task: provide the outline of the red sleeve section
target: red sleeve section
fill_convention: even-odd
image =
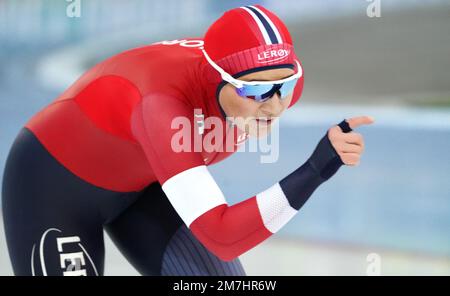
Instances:
[[[141,102],[137,105],[132,115],[132,132],[144,151],[156,177],[162,186],[167,180],[173,176],[190,168],[204,164],[202,156],[200,152],[195,152],[193,148],[194,142],[191,138],[191,145],[190,152],[175,152],[171,145],[173,137],[177,137],[176,134],[180,132],[179,128],[170,128],[175,118],[184,118],[190,122],[190,135],[196,132],[194,121],[193,108],[180,100],[164,94],[155,94],[143,98]]]
[[[234,259],[260,243],[272,235],[265,227],[258,208],[255,196],[232,206],[222,205],[212,209],[199,217],[190,225],[190,229],[199,240],[213,253],[224,261],[230,261]]]

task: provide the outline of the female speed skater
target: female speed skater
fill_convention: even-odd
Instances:
[[[303,89],[304,71],[295,53],[291,36],[286,26],[274,13],[259,5],[230,9],[210,26],[203,38],[190,38],[160,42],[122,52],[94,66],[51,103],[36,114],[22,127],[13,144],[7,160],[2,187],[3,217],[9,253],[15,275],[104,275],[104,229],[131,264],[143,275],[246,275],[238,256],[258,245],[281,229],[300,209],[318,187],[334,175],[342,165],[357,166],[364,149],[363,137],[353,129],[374,122],[370,116],[349,118],[329,128],[306,162],[275,184],[267,184],[267,189],[231,206],[208,170],[208,166],[222,161],[236,151],[238,146],[249,137],[261,137],[269,134],[276,119],[299,100]],[[173,120],[182,118],[191,124],[185,131],[192,137],[180,139],[180,130]],[[215,141],[200,141],[200,150],[190,139],[210,137]],[[205,123],[212,117],[219,129],[208,128]],[[228,141],[235,144],[232,150],[223,148]]]

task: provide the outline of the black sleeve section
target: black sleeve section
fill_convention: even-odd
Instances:
[[[330,141],[327,133],[320,141],[308,161],[296,170],[279,182],[279,183],[291,206],[297,210],[301,208],[309,198],[318,186],[333,176],[342,165],[344,164],[335,150]],[[341,129],[345,132],[352,131],[349,127],[345,125],[345,121],[340,123]]]
[[[311,165],[309,162],[307,162],[279,182],[280,186],[282,189],[289,202],[290,206],[297,210],[299,210],[306,202],[318,186],[324,181]]]

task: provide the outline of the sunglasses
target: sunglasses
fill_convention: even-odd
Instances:
[[[298,61],[296,60],[298,71],[293,75],[283,79],[272,81],[245,81],[237,79],[233,77],[214,62],[208,55],[203,48],[203,53],[208,62],[214,69],[220,73],[223,80],[233,85],[236,89],[236,91],[239,96],[253,99],[258,102],[263,102],[271,98],[275,93],[279,93],[282,100],[292,93],[298,80],[302,75],[302,68]]]

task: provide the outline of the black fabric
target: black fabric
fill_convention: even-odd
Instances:
[[[338,124],[338,125],[344,133],[348,133],[352,131],[352,130],[347,121],[345,120],[344,120]]]
[[[328,131],[321,139],[307,162],[279,182],[282,189],[292,207],[298,210],[302,207],[316,189],[324,182],[333,176],[344,163],[332,145],[328,137]],[[351,129],[345,120],[339,124],[339,125],[344,132],[350,132]]]

